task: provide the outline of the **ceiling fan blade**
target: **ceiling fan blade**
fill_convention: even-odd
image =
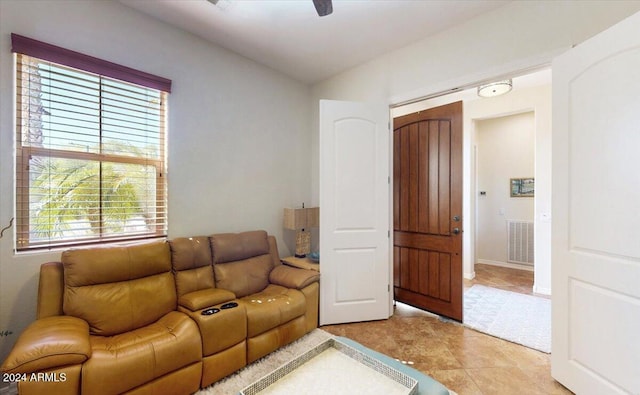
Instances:
[[[313,0],[314,5],[319,16],[322,17],[330,14],[333,12],[332,1],[333,0]]]

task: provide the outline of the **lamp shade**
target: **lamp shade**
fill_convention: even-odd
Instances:
[[[305,210],[307,210],[306,214],[307,220],[306,227],[311,228],[315,228],[319,227],[319,207],[312,207]]]
[[[291,230],[297,230],[305,228],[307,223],[306,208],[284,208],[284,228]]]
[[[297,230],[308,228],[319,227],[319,207],[313,207],[309,208],[284,208],[284,229]]]

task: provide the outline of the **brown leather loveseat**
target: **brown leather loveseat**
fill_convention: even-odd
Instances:
[[[262,230],[242,233],[185,238],[120,247],[100,247],[63,251],[61,262],[46,263],[41,266],[39,283],[37,320],[22,333],[0,370],[17,381],[20,394],[189,394],[211,384],[314,329],[318,323],[319,273],[281,265],[275,239]]]

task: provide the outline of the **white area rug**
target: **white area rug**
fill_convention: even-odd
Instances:
[[[280,349],[276,352],[270,354],[231,375],[196,393],[198,395],[233,395],[237,394],[244,388],[266,375],[270,373],[276,368],[286,363],[333,336],[329,333],[320,329],[314,329],[313,331],[294,342]]]
[[[469,327],[485,333],[547,353],[551,353],[551,300],[542,298],[478,285],[474,285],[464,293],[464,324]]]
[[[317,345],[334,336],[327,332],[320,329],[314,329],[314,330],[296,341],[264,357],[233,374],[196,393],[196,395],[236,395],[243,389],[271,372],[281,366],[306,352]],[[449,390],[449,395],[457,395],[456,392]]]

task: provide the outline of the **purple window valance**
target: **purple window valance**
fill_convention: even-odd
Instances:
[[[167,92],[171,92],[171,80],[117,64],[87,55],[53,45],[12,33],[11,35],[12,43],[12,51],[67,66],[113,78],[151,88]]]

